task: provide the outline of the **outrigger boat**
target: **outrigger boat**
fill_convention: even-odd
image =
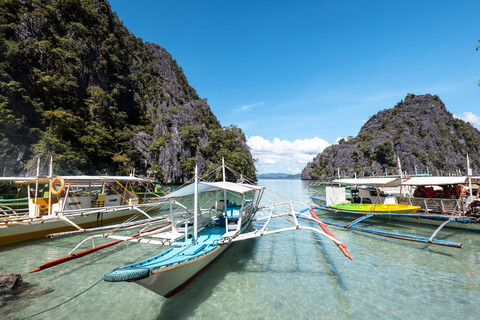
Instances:
[[[385,189],[399,187],[401,184],[402,179],[393,177],[394,178],[374,178],[352,179],[338,179],[333,181],[333,183],[347,186],[351,186],[350,191],[351,196],[347,200],[346,187],[338,187],[326,186],[326,203],[327,209],[348,212],[371,213],[416,213],[421,207],[408,204],[399,204],[392,193],[385,192]],[[316,196],[310,197],[317,205],[321,205],[321,199]]]
[[[195,182],[185,186],[162,198],[169,202],[169,214],[164,215],[165,219],[154,224],[149,220],[141,231],[131,236],[118,235],[113,232],[101,235],[94,235],[84,240],[65,257],[44,264],[30,272],[39,271],[89,253],[105,246],[125,241],[162,246],[167,246],[168,249],[153,257],[136,263],[115,269],[104,276],[106,282],[133,282],[165,297],[170,297],[182,290],[205,268],[224,252],[231,244],[235,242],[283,232],[299,230],[309,230],[321,234],[334,242],[346,256],[352,259],[344,244],[337,240],[311,209],[310,212],[314,218],[309,218],[320,225],[322,229],[300,224],[297,218],[298,215],[308,216],[293,209],[296,202],[290,201],[270,205],[266,208],[260,205],[265,188],[253,184],[229,182],[225,180],[225,166],[223,165],[223,181],[217,182],[198,181],[197,171],[195,168]],[[97,238],[108,238],[116,241],[79,252],[75,252],[81,244]],[[288,227],[276,227],[268,228],[273,218],[283,218],[294,225]],[[246,230],[252,221],[264,225],[252,231]],[[267,209],[263,217],[255,218],[256,212]]]
[[[480,177],[456,176],[450,177],[417,177],[407,178],[402,181],[402,186],[408,191],[403,194],[396,197],[397,203],[419,206],[421,212],[427,213],[442,214],[467,215],[467,205],[473,201],[477,192],[472,186],[472,182],[477,183],[480,181]]]
[[[140,184],[147,185],[151,181],[133,176],[54,176],[50,174],[49,176],[20,177],[0,177],[0,181],[13,182],[27,188],[27,207],[15,207],[4,203],[0,208],[0,245],[8,244],[34,238],[43,237],[54,232],[58,232],[70,230],[79,230],[83,232],[86,228],[103,224],[135,215],[141,215],[151,219],[149,213],[159,208],[161,204],[151,198],[147,201],[136,194],[135,187]]]
[[[427,186],[433,190],[433,186],[450,185],[448,186],[458,185],[457,189],[462,188],[466,190],[465,186],[470,180],[470,190],[472,190],[471,181],[478,182],[478,178],[472,177],[415,177],[411,178],[393,177],[384,177],[380,178],[346,179],[333,180],[333,184],[341,184],[351,186],[351,201],[347,200],[346,193],[346,187],[327,186],[325,190],[325,197],[320,197],[315,195],[311,197],[317,208],[332,214],[337,214],[345,217],[359,215],[360,217],[344,225],[336,223],[330,224],[350,229],[389,237],[448,246],[463,247],[462,244],[435,239],[438,232],[448,224],[449,226],[464,229],[480,229],[480,224],[477,218],[465,210],[468,203],[472,201],[473,197],[447,198],[421,198],[415,197],[412,186]],[[398,220],[410,221],[414,218],[415,222],[433,225],[437,227],[434,233],[428,238],[417,237],[408,235],[391,233],[356,227],[357,224],[367,219],[381,217]],[[470,191],[470,196],[474,192]],[[385,190],[389,189],[390,193]]]

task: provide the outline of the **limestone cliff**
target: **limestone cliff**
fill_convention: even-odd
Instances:
[[[194,163],[198,164],[201,172],[219,163],[224,155],[227,164],[247,176],[255,177],[254,163],[242,131],[234,126],[222,128],[205,99],[201,99],[189,84],[182,70],[168,52],[157,44],[147,43],[136,37],[125,28],[106,0],[4,0],[0,9],[0,170],[10,174],[20,174],[32,169],[37,157],[44,159],[50,154],[54,157],[56,172],[77,173],[126,173],[134,167],[138,173],[156,172],[158,178],[166,183],[182,183],[192,177]]]
[[[438,96],[411,94],[392,108],[383,110],[372,116],[364,125],[357,136],[349,140],[341,140],[339,144],[333,145],[327,148],[305,167],[302,173],[302,179],[326,179],[336,176],[339,168],[342,175],[353,177],[355,173],[359,175],[384,175],[398,172],[397,157],[400,158],[403,170],[411,174],[415,173],[415,168],[418,173],[444,174],[455,173],[459,170],[466,174],[466,159],[467,153],[471,160],[471,166],[475,174],[480,173],[480,132],[470,124],[455,118],[446,110],[445,106]]]

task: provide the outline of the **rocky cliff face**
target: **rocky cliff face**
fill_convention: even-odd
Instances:
[[[347,141],[343,140],[337,145],[333,145],[327,148],[305,167],[302,173],[302,179],[327,179],[336,176],[339,168],[342,175],[353,177],[355,173],[359,176],[364,175],[398,174],[397,156],[401,162],[403,171],[413,174],[416,168],[418,173],[444,174],[455,173],[459,170],[466,174],[466,156],[469,155],[471,166],[475,174],[480,173],[480,132],[471,125],[459,119],[454,118],[452,114],[446,110],[445,106],[438,96],[410,94],[402,101],[390,109],[382,110],[368,120],[361,129],[358,136]]]
[[[0,167],[9,174],[22,174],[33,168],[37,156],[43,159],[53,154],[57,172],[80,173],[126,173],[134,167],[140,173],[155,172],[158,178],[166,183],[182,183],[192,177],[194,163],[198,164],[200,172],[221,162],[221,157],[225,156],[226,164],[247,176],[255,177],[254,163],[242,131],[234,126],[222,128],[205,99],[200,99],[188,82],[182,70],[168,52],[158,45],[144,42],[126,29],[105,0],[5,0],[0,9]]]

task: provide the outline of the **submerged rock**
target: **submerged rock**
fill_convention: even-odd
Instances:
[[[6,273],[8,274],[1,274],[0,277],[0,295],[10,294],[19,289],[22,285],[27,284],[23,282],[22,277],[20,274],[10,273]]]
[[[53,291],[52,287],[44,286],[32,285],[27,282],[23,281],[21,274],[11,273],[6,274],[0,274],[0,308],[2,311],[2,319],[9,319],[8,315],[13,313],[17,310],[25,308],[30,304],[32,300],[40,296],[44,295]]]

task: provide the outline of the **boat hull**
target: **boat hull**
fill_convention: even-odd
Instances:
[[[210,264],[228,248],[229,244],[223,244],[207,254],[193,260],[177,265],[162,269],[152,271],[152,272],[148,278],[134,281],[136,283],[158,294],[168,298],[176,294],[182,290],[192,281],[193,281],[198,274]]]
[[[74,230],[77,230],[72,226],[63,221],[58,218],[52,217],[54,218],[42,218],[26,220],[25,221],[16,223],[0,224],[0,245],[5,245],[27,240],[44,237],[49,234],[59,232]],[[103,224],[123,219],[139,212],[133,209],[129,210],[104,212],[99,214],[93,213],[87,215],[70,217],[69,219],[76,224],[83,228],[95,227],[101,223]]]
[[[357,212],[370,213],[413,213],[417,212],[420,208],[419,206],[415,206],[404,204],[366,204],[348,203],[343,204],[333,204],[328,207],[338,210],[353,211]]]

